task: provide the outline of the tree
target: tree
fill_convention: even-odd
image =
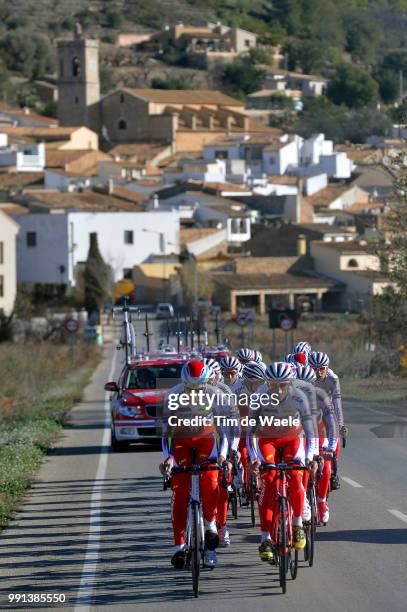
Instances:
[[[370,15],[369,11],[363,12],[359,8],[346,15],[346,50],[351,54],[353,59],[365,62],[372,62],[375,58],[378,49],[383,37],[383,31],[378,21],[375,17]]]
[[[335,105],[325,97],[321,96],[317,98],[305,98],[303,111],[299,114],[297,123],[294,127],[294,131],[305,137],[309,137],[312,133],[320,132],[325,134],[326,138],[335,140],[336,142],[340,142],[344,140],[343,129],[346,122],[346,108]]]
[[[152,78],[151,87],[154,89],[162,89],[171,90],[175,89],[179,90],[188,89],[188,86],[189,85],[178,79],[163,79],[158,77]]]
[[[108,28],[117,29],[121,28],[124,22],[124,18],[121,12],[116,8],[112,7],[107,10],[106,15],[106,24]]]
[[[54,65],[52,53],[49,41],[45,36],[34,32],[28,29],[17,29],[10,32],[0,39],[0,55],[6,66],[10,70],[14,70],[20,72],[26,77],[31,78],[44,74],[53,70]]]
[[[379,85],[368,73],[348,64],[342,64],[337,69],[328,86],[327,96],[336,104],[344,104],[350,108],[359,108],[376,104],[379,97]]]
[[[180,261],[182,265],[179,270],[179,274],[185,302],[190,306],[193,304],[196,299],[202,298],[206,299],[211,297],[213,292],[213,282],[210,276],[199,268],[199,266],[195,257],[187,251],[184,251],[180,256]]]
[[[392,123],[387,114],[373,108],[366,108],[358,110],[354,110],[347,113],[346,121],[343,126],[343,136],[344,140],[348,140],[353,143],[365,143],[368,137],[373,135],[380,136],[384,136],[391,129]]]
[[[407,122],[407,100],[404,100],[402,104],[396,108],[391,109],[390,114],[391,118],[395,123],[402,124],[406,124]]]
[[[90,245],[86,265],[83,274],[85,305],[86,309],[89,313],[100,310],[109,292],[111,283],[111,275],[109,266],[106,265],[99,250],[97,237],[97,233],[90,233]]]
[[[376,71],[373,76],[379,85],[379,89],[380,97],[384,103],[388,104],[396,101],[398,97],[399,93],[399,80],[395,72],[388,70],[382,69]]]
[[[324,67],[324,61],[326,53],[325,49],[321,47],[321,45],[313,40],[294,40],[286,44],[284,50],[288,55],[288,68],[291,70],[302,70],[303,72],[308,74],[318,72]]]
[[[381,259],[384,268],[388,270],[390,279],[394,282],[400,295],[407,299],[407,176],[405,172],[404,159],[407,152],[403,152],[392,162],[392,168],[395,178],[395,192],[396,196],[390,204],[390,210],[386,217],[386,225],[385,229],[386,241],[378,245],[377,251]]]
[[[261,89],[265,75],[265,71],[259,69],[252,65],[251,61],[248,59],[238,59],[228,64],[222,70],[220,79],[222,87],[227,91],[233,94],[243,97],[257,90]]]
[[[273,58],[271,53],[265,49],[258,47],[253,47],[249,49],[249,59],[253,65],[258,64],[265,64],[269,66],[273,66]]]

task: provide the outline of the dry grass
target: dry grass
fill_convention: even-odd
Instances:
[[[94,346],[86,344],[75,346],[74,361],[70,358],[69,347],[65,345],[57,345],[47,342],[27,344],[23,346],[8,344],[0,344],[0,377],[1,381],[0,394],[0,424],[8,419],[25,413],[33,402],[53,387],[57,387],[63,379],[86,364],[95,363],[98,358],[98,351]]]
[[[273,331],[268,328],[268,319],[264,317],[258,317],[253,334],[253,342],[248,335],[248,328],[245,328],[243,345],[249,345],[261,350],[266,362],[275,359],[282,359],[287,352],[291,352],[292,343],[301,340],[309,341],[314,350],[322,350],[329,354],[334,371],[341,377],[353,377],[364,378],[378,375],[382,377],[396,373],[399,363],[398,345],[392,349],[376,344],[376,352],[370,353],[366,350],[367,332],[366,327],[360,324],[357,316],[331,313],[322,313],[303,316],[300,320],[298,327],[292,335],[276,329],[276,348],[273,352]],[[226,323],[224,335],[228,338],[233,350],[242,345],[240,329],[235,322],[230,319]]]
[[[76,347],[75,361],[71,360],[68,347],[55,345],[51,343],[35,343],[23,346],[0,344],[0,375],[2,383],[0,395],[0,528],[6,525],[17,502],[22,494],[28,487],[45,454],[62,425],[68,411],[80,399],[82,391],[100,358],[100,352],[95,346],[83,345]]]

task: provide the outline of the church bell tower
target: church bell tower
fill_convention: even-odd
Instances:
[[[99,69],[99,42],[96,40],[83,38],[80,24],[76,24],[74,40],[58,40],[58,118],[60,126],[85,126],[95,131],[99,132],[99,108],[100,92]]]

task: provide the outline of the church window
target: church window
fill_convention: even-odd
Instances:
[[[72,72],[73,76],[79,76],[80,72],[80,61],[78,57],[74,57],[72,61]]]
[[[118,123],[118,129],[121,130],[126,130],[127,128],[127,123],[124,119],[120,119]]]

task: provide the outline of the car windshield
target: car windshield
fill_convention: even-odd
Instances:
[[[183,364],[165,364],[163,365],[157,365],[141,366],[132,368],[128,371],[126,385],[126,389],[153,389],[160,388],[162,389],[170,387],[177,383],[180,378],[181,370]]]

